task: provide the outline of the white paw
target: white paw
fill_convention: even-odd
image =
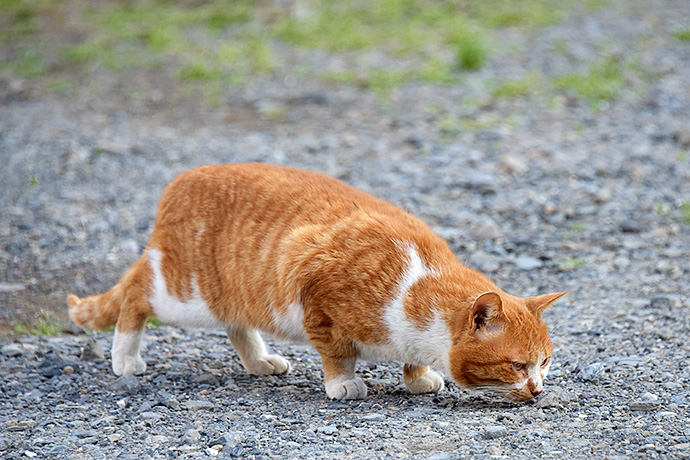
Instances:
[[[129,375],[131,374],[136,375],[142,375],[146,369],[146,364],[140,356],[136,355],[136,356],[113,357],[112,369],[116,376]]]
[[[332,399],[342,400],[345,399],[363,399],[367,394],[367,388],[363,381],[359,378],[347,379],[343,377],[339,377],[326,382],[325,386],[327,395]]]
[[[442,377],[433,371],[429,371],[417,378],[412,380],[404,379],[405,385],[409,392],[413,394],[435,393],[444,388],[444,382]]]
[[[246,366],[249,373],[253,375],[260,375],[283,374],[288,373],[291,369],[290,362],[278,355],[267,355],[253,361],[250,365]]]

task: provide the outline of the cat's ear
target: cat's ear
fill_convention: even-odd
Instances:
[[[481,337],[485,337],[499,332],[503,330],[502,325],[499,320],[503,313],[503,305],[501,297],[496,292],[488,292],[480,295],[474,301],[471,311],[471,325],[473,333]]]
[[[527,307],[537,318],[541,319],[542,313],[558,299],[563,296],[567,293],[567,291],[559,293],[548,294],[532,297],[528,297],[524,299],[525,303]]]

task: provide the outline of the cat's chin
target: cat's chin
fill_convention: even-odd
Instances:
[[[534,399],[537,395],[533,395],[529,392],[522,389],[516,389],[514,385],[504,384],[498,384],[494,385],[472,385],[469,387],[471,390],[478,391],[500,397],[507,402],[516,404],[520,403],[524,403]]]

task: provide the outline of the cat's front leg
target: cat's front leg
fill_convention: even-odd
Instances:
[[[327,357],[322,354],[325,378],[325,387],[328,398],[341,400],[348,399],[363,399],[367,393],[367,388],[362,379],[355,377],[354,373],[356,361],[356,358],[342,359],[336,359]]]
[[[430,370],[429,366],[419,366],[408,364],[404,364],[403,371],[404,383],[406,387],[411,394],[435,393],[444,388],[444,382],[442,377],[436,373]]]
[[[269,355],[260,334],[254,329],[248,329],[230,326],[226,331],[237,352],[244,367],[250,374],[256,375],[284,374],[290,371],[291,367],[290,363],[279,355]]]

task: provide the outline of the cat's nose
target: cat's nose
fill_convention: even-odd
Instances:
[[[542,389],[540,388],[533,388],[535,389],[530,389],[530,391],[533,397],[535,397],[542,393]]]

